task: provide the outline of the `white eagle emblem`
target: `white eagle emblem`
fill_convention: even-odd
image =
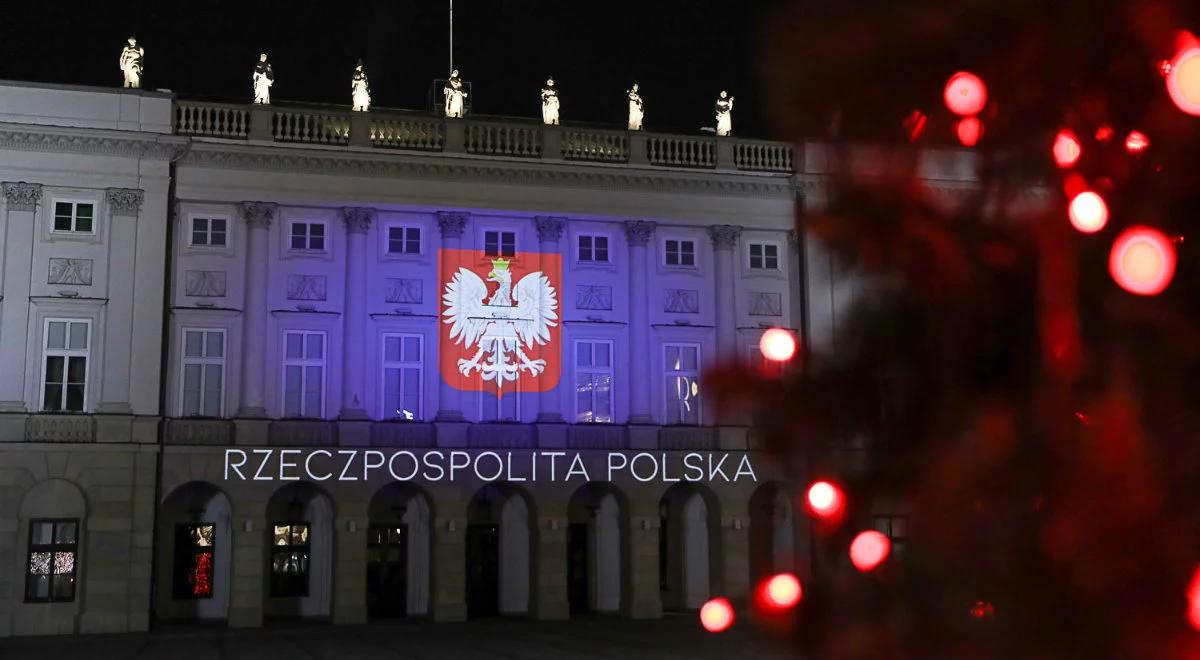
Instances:
[[[551,339],[550,328],[556,325],[556,293],[548,278],[540,271],[527,274],[513,288],[508,259],[494,259],[486,280],[500,283],[497,291],[489,297],[486,283],[473,271],[460,267],[446,287],[443,299],[446,306],[443,323],[450,324],[450,339],[469,348],[478,344],[478,350],[471,359],[458,359],[458,371],[467,377],[477,370],[484,381],[496,381],[498,389],[502,389],[504,381],[515,381],[524,370],[535,377],[545,369],[545,359],[531,360],[524,349],[546,344]]]

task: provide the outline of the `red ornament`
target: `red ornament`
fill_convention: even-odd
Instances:
[[[720,633],[732,626],[735,618],[732,606],[729,600],[721,597],[708,600],[701,608],[699,615],[701,624],[705,630],[714,633]]]
[[[1082,151],[1080,143],[1074,133],[1068,129],[1062,129],[1056,134],[1052,150],[1053,157],[1056,163],[1059,168],[1068,168],[1073,166],[1078,161]]]
[[[1170,283],[1176,267],[1176,252],[1173,242],[1159,230],[1144,226],[1136,226],[1127,229],[1116,238],[1110,253],[1109,266],[1110,274],[1119,286],[1136,295],[1152,296],[1161,293]]]
[[[1108,210],[1105,201],[1098,193],[1091,191],[1084,191],[1074,196],[1069,204],[1068,213],[1071,224],[1080,232],[1089,234],[1099,231],[1106,225],[1108,218]]]
[[[953,113],[963,117],[976,115],[983,109],[987,100],[987,92],[985,84],[979,77],[972,73],[963,70],[952,75],[946,84],[944,91],[944,100],[948,109]]]
[[[890,540],[880,532],[871,530],[862,532],[856,536],[851,544],[849,552],[852,563],[860,571],[865,573],[874,570],[886,559],[890,552]]]
[[[969,148],[975,146],[982,135],[983,131],[983,124],[977,117],[969,116],[959,120],[956,126],[956,133],[959,140],[962,145]]]

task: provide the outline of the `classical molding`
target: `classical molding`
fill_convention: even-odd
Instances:
[[[375,213],[375,209],[366,207],[343,207],[341,211],[344,223],[348,233],[365,233],[370,229]]]
[[[31,212],[35,210],[42,197],[42,184],[19,182],[3,182],[3,191],[8,210]]]
[[[132,216],[136,217],[139,213],[144,200],[145,192],[139,189],[108,188],[106,192],[106,200],[110,210],[115,215]]]
[[[437,213],[437,223],[440,231],[443,238],[461,238],[464,232],[466,223],[469,218],[469,213],[463,212],[441,211]]]
[[[278,204],[266,202],[257,202],[247,201],[240,204],[242,215],[246,223],[250,227],[260,227],[265,228],[269,227],[276,213]]]
[[[168,160],[176,160],[188,149],[190,141],[187,137],[156,133],[139,133],[106,129],[79,129],[60,127],[33,127],[25,125],[0,124],[0,148],[25,151],[56,152],[100,154]]]
[[[742,227],[733,225],[715,225],[707,228],[707,230],[715,248],[719,250],[731,250],[736,244],[742,232]]]
[[[655,232],[657,223],[650,221],[627,221],[624,223],[627,242],[631,245],[638,245],[643,246],[648,244]]]
[[[562,217],[546,216],[536,216],[534,220],[539,242],[557,242],[561,240],[565,225],[566,219]]]

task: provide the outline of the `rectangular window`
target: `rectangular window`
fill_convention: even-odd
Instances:
[[[383,337],[384,344],[383,371],[384,384],[383,417],[410,420],[422,420],[423,340],[422,335],[408,334],[388,334]]]
[[[874,529],[887,536],[891,544],[891,557],[902,558],[907,544],[908,516],[904,515],[877,515],[873,517]]]
[[[778,247],[776,244],[768,243],[750,243],[748,248],[749,250],[749,264],[751,269],[777,270],[779,268]]]
[[[173,598],[180,599],[212,598],[213,594],[215,537],[215,526],[212,522],[177,524],[175,539],[175,561],[173,571]]]
[[[421,231],[420,227],[388,227],[388,253],[395,254],[420,254],[421,250]]]
[[[225,352],[225,331],[218,329],[184,329],[183,335],[181,416],[195,416],[222,417]]]
[[[53,230],[58,232],[94,233],[94,204],[89,202],[72,202],[56,201],[54,207],[54,221]]]
[[[578,236],[578,261],[583,262],[588,262],[607,263],[609,260],[608,236],[582,234]]]
[[[308,595],[310,555],[310,525],[305,522],[280,522],[273,525],[270,574],[270,589],[272,597],[303,597]]]
[[[491,257],[513,257],[515,254],[515,232],[507,231],[485,231],[484,237],[485,249],[485,255]]]
[[[613,381],[613,343],[609,341],[580,340],[575,342],[575,375],[576,423],[613,423],[612,385]]]
[[[666,424],[686,424],[695,425],[700,423],[700,348],[698,344],[664,344],[664,353],[665,396],[666,404]]]
[[[227,245],[227,219],[220,218],[192,217],[191,222],[191,231],[190,246],[223,247]]]
[[[90,321],[78,319],[47,319],[43,347],[43,391],[42,410],[82,412],[86,404],[86,382],[89,351]]]
[[[695,242],[690,240],[666,239],[665,242],[665,264],[668,266],[676,266],[695,267]]]
[[[323,406],[325,359],[325,333],[320,331],[290,331],[285,333],[283,417],[324,417]]]
[[[35,519],[30,522],[25,598],[26,602],[69,602],[75,599],[76,573],[79,521],[75,519]]]
[[[325,251],[326,228],[324,223],[314,222],[293,222],[290,226],[290,248],[294,250],[317,251]]]

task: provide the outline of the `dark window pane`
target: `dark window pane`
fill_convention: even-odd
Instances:
[[[67,379],[67,383],[80,384],[85,381],[86,369],[86,357],[68,357]]]
[[[84,218],[91,219],[93,216],[93,204],[76,204],[75,214],[77,218]]]
[[[62,384],[64,375],[64,364],[65,358],[61,356],[47,356],[46,361],[46,380],[47,384],[55,383]]]
[[[226,221],[227,220],[218,218],[211,220],[211,230],[214,232],[224,232],[227,230]]]
[[[72,219],[70,215],[62,216],[56,214],[54,221],[54,229],[57,231],[71,231]]]
[[[302,235],[297,235],[293,233],[291,240],[291,249],[305,249],[306,245],[305,237]]]
[[[208,241],[208,236],[205,232],[201,231],[194,230],[192,233],[192,240],[191,238],[192,245],[207,245]]]
[[[197,232],[206,233],[208,230],[208,219],[204,218],[193,218],[193,226],[192,228],[194,233]]]
[[[309,249],[314,250],[324,250],[324,240],[323,236],[314,235],[310,237],[309,242]]]
[[[298,236],[307,236],[307,225],[304,223],[295,223],[291,225],[291,234],[293,237]]]
[[[65,216],[70,217],[72,214],[72,204],[65,202],[56,202],[55,207],[55,216]]]
[[[92,232],[92,220],[90,216],[88,217],[76,217],[75,224],[75,231],[84,232]]]
[[[84,385],[67,385],[66,410],[73,411],[82,411],[84,407]]]
[[[325,233],[324,231],[325,227],[324,224],[315,223],[309,225],[309,230],[310,236],[317,237],[323,237]]]
[[[216,246],[222,246],[226,245],[226,234],[224,230],[219,231],[215,229],[211,232],[210,244]]]
[[[31,575],[27,577],[26,600],[44,600],[49,598],[50,592],[50,575]]]
[[[62,405],[62,386],[47,384],[45,389],[43,405],[43,410],[52,411],[60,410]]]
[[[53,575],[53,600],[73,600],[75,587],[75,578],[73,574]]]
[[[62,544],[74,544],[76,541],[77,527],[77,523],[73,521],[65,521],[55,524],[55,543]]]
[[[31,537],[30,541],[31,545],[48,545],[53,542],[54,528],[54,523],[50,522],[34,522],[31,526]]]

